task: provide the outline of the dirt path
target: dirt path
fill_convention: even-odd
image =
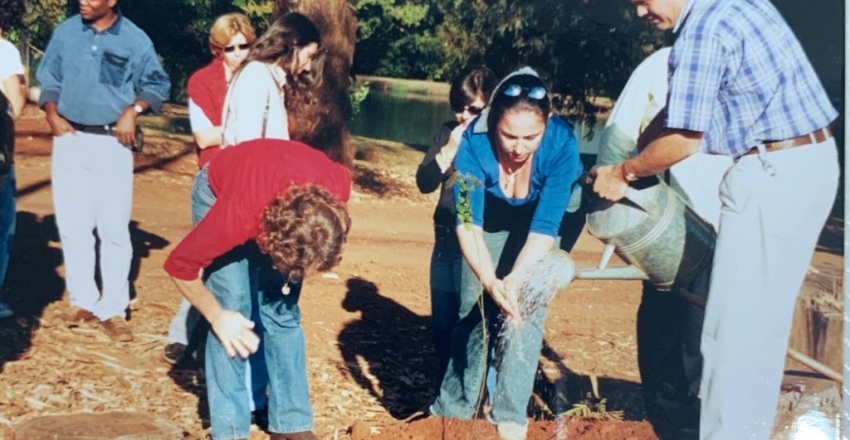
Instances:
[[[184,438],[202,438],[206,433],[203,374],[195,369],[174,369],[159,360],[168,325],[180,299],[161,267],[165,257],[189,229],[189,191],[197,167],[186,136],[148,135],[147,155],[137,156],[132,231],[135,253],[132,275],[135,295],[130,324],[137,338],[131,343],[115,343],[96,330],[70,330],[54,323],[53,312],[68,301],[64,292],[62,258],[52,214],[50,179],[50,140],[45,122],[36,115],[22,119],[18,126],[18,231],[4,296],[20,315],[0,324],[0,432],[39,415],[135,410],[166,419],[184,430]],[[371,432],[384,438],[432,439],[437,432],[453,434],[445,438],[482,439],[495,435],[486,423],[444,423],[430,419],[403,426],[398,421],[428,404],[434,360],[429,331],[428,265],[432,240],[431,215],[435,199],[414,194],[411,179],[421,153],[388,144],[370,147],[369,162],[358,161],[358,184],[350,205],[353,227],[343,260],[332,276],[308,281],[301,303],[308,353],[308,365],[316,433],[325,439],[349,438],[348,429],[357,420],[359,433]],[[610,410],[622,410],[628,422],[569,422],[569,438],[655,439],[643,413],[635,350],[635,313],[640,296],[637,282],[576,281],[568,292],[556,297],[550,309],[545,334],[545,344],[532,413],[538,419],[549,419],[557,407],[554,396],[567,385],[569,396],[584,396],[590,389],[589,375],[597,376]],[[581,238],[573,255],[581,266],[595,264],[602,246],[587,234]],[[535,423],[530,439],[554,438],[552,422]],[[250,439],[267,439],[265,432],[253,431]]]

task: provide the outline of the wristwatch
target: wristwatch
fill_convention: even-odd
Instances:
[[[136,103],[133,107],[133,108],[137,115],[141,114],[144,110],[142,106],[140,104]]]
[[[638,178],[634,173],[627,171],[626,167],[625,166],[625,161],[622,166],[623,174],[624,179],[628,182],[633,182],[637,180],[638,180]]]

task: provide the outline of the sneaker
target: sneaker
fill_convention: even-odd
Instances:
[[[186,353],[187,345],[182,343],[177,342],[167,343],[163,350],[162,357],[164,361],[171,365],[176,365],[182,361]]]
[[[527,436],[527,426],[517,424],[515,423],[507,422],[505,423],[501,423],[497,425],[497,431],[500,439],[505,440],[526,440]]]
[[[267,430],[269,422],[268,415],[268,408],[261,408],[255,410],[251,412],[251,424],[254,425],[263,430]]]
[[[0,301],[0,319],[8,318],[13,316],[15,314],[14,313],[10,307],[4,302]]]
[[[100,321],[100,327],[113,341],[128,342],[133,340],[133,335],[126,320],[118,316],[106,320]]]
[[[74,306],[70,306],[69,308],[56,314],[56,318],[63,322],[68,328],[85,327],[93,327],[96,325],[97,319],[93,313],[87,310]]]
[[[319,440],[321,439],[311,431],[300,431],[302,432],[288,433],[271,433],[270,440]]]

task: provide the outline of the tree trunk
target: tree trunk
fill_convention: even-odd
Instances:
[[[302,13],[315,22],[322,35],[322,46],[327,51],[322,74],[322,81],[315,95],[317,102],[313,105],[299,105],[297,112],[290,112],[290,137],[305,143],[323,151],[331,158],[351,166],[353,159],[353,149],[350,142],[349,123],[352,113],[349,91],[351,84],[351,70],[356,39],[357,22],[349,0],[276,0],[273,17],[296,11]]]

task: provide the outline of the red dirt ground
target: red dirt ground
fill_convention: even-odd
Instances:
[[[146,154],[137,156],[132,234],[136,256],[132,271],[135,299],[131,305],[131,325],[137,338],[131,343],[114,343],[97,331],[70,330],[54,323],[53,314],[68,302],[64,290],[62,258],[52,214],[50,183],[50,139],[44,119],[32,108],[18,123],[18,232],[4,296],[20,314],[0,327],[0,433],[39,415],[116,411],[139,411],[178,425],[188,440],[208,434],[202,372],[194,368],[173,368],[159,360],[169,322],[181,299],[161,267],[166,256],[190,228],[189,193],[196,168],[188,137],[147,131]],[[411,180],[422,153],[404,146],[378,141],[357,165],[358,184],[350,204],[353,226],[341,265],[329,276],[308,281],[301,303],[316,433],[324,439],[366,438],[387,439],[497,439],[492,426],[483,421],[467,422],[426,419],[407,424],[399,422],[431,402],[431,376],[435,362],[430,342],[428,268],[432,240],[431,219],[435,198],[417,195]],[[591,390],[589,376],[596,376],[610,411],[623,411],[624,421],[568,421],[568,438],[649,440],[656,438],[643,413],[635,344],[635,314],[640,296],[637,282],[576,281],[567,292],[556,297],[550,307],[535,392],[530,407],[529,440],[560,439],[552,415],[569,409]],[[572,254],[579,265],[594,265],[603,246],[585,233]],[[267,434],[256,429],[250,439],[267,439]],[[358,149],[367,142],[357,139]]]

